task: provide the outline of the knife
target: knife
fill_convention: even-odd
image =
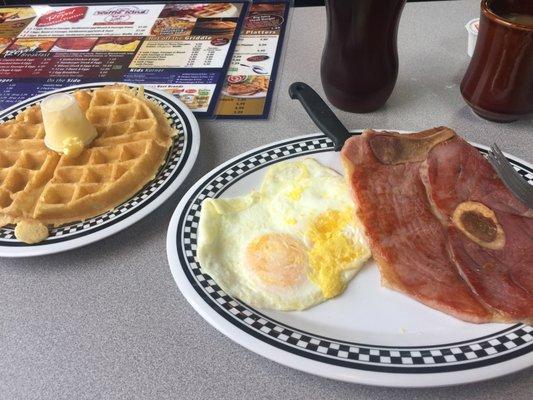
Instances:
[[[331,109],[318,94],[317,92],[308,85],[302,82],[293,82],[289,88],[289,96],[293,99],[298,99],[302,104],[308,114],[317,127],[333,141],[335,151],[340,151],[346,140],[355,134],[350,133],[342,123],[336,116]]]

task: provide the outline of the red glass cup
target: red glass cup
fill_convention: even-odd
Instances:
[[[469,66],[461,84],[461,92],[468,105],[481,117],[498,122],[509,122],[533,112],[533,22],[533,0],[481,0],[481,13],[478,37],[474,53]]]

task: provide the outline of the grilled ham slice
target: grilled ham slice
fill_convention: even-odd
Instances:
[[[350,138],[343,147],[341,154],[360,220],[363,224],[374,257],[380,270],[383,285],[399,291],[431,307],[470,322],[533,322],[533,211],[513,196],[497,176],[490,165],[476,149],[447,128],[441,127],[409,135],[367,130],[360,136]]]
[[[500,320],[508,322],[533,322],[533,211],[513,195],[502,182],[486,159],[471,145],[459,137],[455,138],[434,147],[430,152],[420,171],[434,213],[441,221],[448,231],[448,246],[451,256],[460,274],[485,305],[500,316]]]
[[[449,255],[446,229],[434,215],[419,173],[420,165],[426,157],[428,148],[420,152],[425,138],[430,138],[441,131],[442,137],[449,137],[451,132],[444,127],[418,133],[418,140],[406,145],[402,141],[403,135],[366,130],[361,136],[354,136],[345,142],[341,154],[346,173],[356,205],[358,217],[362,223],[374,257],[380,270],[383,285],[403,293],[428,306],[467,321],[481,323],[493,320],[493,314],[478,298],[461,277]],[[413,153],[415,161],[407,162],[408,153]]]

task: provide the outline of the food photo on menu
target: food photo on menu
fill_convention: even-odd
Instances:
[[[197,386],[198,380],[218,382],[216,397],[248,398],[261,390],[268,399],[286,392],[288,398],[375,398],[385,392],[405,400],[416,390],[419,398],[470,398],[473,387],[489,399],[503,398],[517,381],[527,383],[516,389],[516,399],[531,398],[533,355],[533,153],[533,3],[527,0],[491,0],[409,3],[405,0],[315,1],[309,8],[288,0],[185,1],[177,2],[93,2],[74,4],[6,4],[0,8],[0,281],[5,282],[0,301],[7,306],[0,319],[7,347],[0,343],[7,364],[0,372],[5,398],[58,398],[78,392],[81,398],[117,398],[212,397],[215,391]],[[429,9],[442,30],[426,41],[415,40]],[[19,366],[30,358],[45,368],[37,385]],[[436,48],[436,43],[448,43],[439,56],[420,66],[419,61]],[[446,25],[437,4],[459,20]],[[66,382],[66,365],[75,365],[75,380]],[[321,39],[320,50],[301,33]],[[235,386],[247,383],[251,389],[241,393]],[[252,352],[260,356],[246,366]],[[242,375],[242,364],[253,372]]]

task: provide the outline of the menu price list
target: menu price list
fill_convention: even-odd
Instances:
[[[139,50],[136,54],[130,66],[132,68],[152,68],[163,67],[186,68],[221,68],[224,64],[226,56],[226,49],[220,47],[229,45],[229,41],[225,40],[219,45],[212,45],[213,40],[204,40],[197,38],[190,40],[163,38],[147,38],[143,43]]]
[[[75,79],[71,78],[63,79],[49,79],[32,81],[0,78],[0,89],[2,93],[0,101],[0,108],[3,109],[2,104],[10,105],[18,103],[41,93],[55,90],[63,88],[63,87],[85,83],[82,79]]]
[[[272,98],[275,78],[280,58],[281,48],[286,27],[289,8],[288,1],[255,2],[251,7],[246,19],[234,53],[231,62],[221,96],[218,102],[216,112],[218,118],[267,118]]]
[[[189,73],[182,70],[178,73],[162,69],[156,72],[150,69],[133,69],[123,77],[126,82],[137,84],[141,84],[163,90],[177,97],[192,110],[199,112],[207,112],[215,94],[217,85],[225,76],[217,71],[206,70],[202,71],[191,69]]]
[[[72,54],[52,54],[47,57],[30,56],[18,57],[0,58],[0,77],[33,78],[39,77],[44,78],[68,77],[79,78],[96,78],[112,80],[119,80],[124,74],[125,67],[129,61],[129,57],[122,55],[89,54],[85,53],[74,53]]]
[[[0,89],[9,94],[0,99],[0,108],[4,108],[32,95],[74,84],[103,81],[131,82],[160,88],[180,98],[199,116],[209,116],[213,113],[217,97],[224,81],[239,31],[249,2],[242,0],[229,3],[123,4],[119,5],[0,7],[0,80]]]

